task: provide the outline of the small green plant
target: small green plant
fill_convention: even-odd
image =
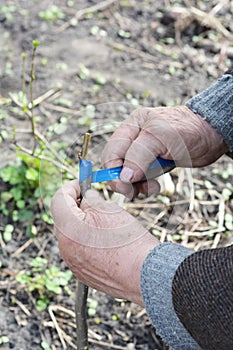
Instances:
[[[0,13],[4,15],[7,21],[11,22],[13,21],[13,17],[14,11],[15,13],[17,9],[16,6],[12,5],[10,6],[0,6]]]
[[[64,289],[67,293],[71,293],[68,287],[68,283],[72,277],[72,273],[70,270],[62,271],[56,266],[48,267],[48,262],[46,258],[37,257],[32,259],[30,263],[31,271],[24,271],[20,272],[16,275],[16,279],[19,283],[23,284],[27,287],[28,291],[33,292],[33,294],[36,298],[36,302],[37,310],[41,311],[45,310],[53,295],[62,294]]]
[[[0,345],[3,344],[5,344],[9,342],[10,341],[8,336],[0,335]]]
[[[4,229],[3,236],[3,238],[6,243],[10,241],[11,241],[12,237],[12,233],[14,230],[14,226],[10,224],[7,224]]]
[[[0,130],[0,144],[9,137],[9,135],[7,131],[3,129],[4,130]]]
[[[33,223],[36,219],[40,218],[49,223],[53,223],[46,213],[46,205],[49,204],[51,198],[58,185],[50,179],[54,177],[51,175],[57,175],[58,170],[50,163],[46,161],[43,167],[40,160],[29,155],[21,153],[18,154],[16,164],[8,165],[0,170],[0,178],[4,181],[7,186],[7,190],[3,191],[0,196],[1,201],[0,204],[0,209],[4,215],[11,219],[14,222],[24,222],[28,223],[27,232],[30,236],[34,236],[35,230],[33,232]],[[41,207],[41,203],[45,206],[44,208]],[[43,204],[41,201],[43,197]],[[8,231],[7,238],[9,235]]]
[[[79,78],[83,80],[87,79],[90,75],[90,71],[89,70],[85,65],[81,63],[79,66],[79,69],[77,74]]]
[[[118,32],[118,35],[123,38],[131,38],[131,33],[128,31],[126,31],[122,29],[121,28]]]
[[[41,344],[42,349],[47,350],[51,350],[51,348],[47,342],[42,341]]]
[[[12,142],[16,148],[16,163],[7,165],[0,172],[0,177],[5,184],[6,189],[0,194],[0,211],[7,217],[9,222],[13,223],[18,221],[26,224],[26,231],[33,238],[37,233],[37,229],[35,223],[36,220],[40,219],[52,225],[52,220],[47,213],[46,209],[50,206],[50,199],[58,187],[57,180],[59,179],[70,178],[69,174],[76,174],[76,171],[70,163],[64,161],[65,156],[63,146],[61,142],[57,145],[51,144],[46,138],[37,128],[37,121],[40,116],[35,116],[34,111],[38,103],[34,98],[34,86],[36,77],[35,72],[35,63],[36,51],[40,43],[38,40],[32,40],[32,49],[31,60],[29,64],[29,71],[30,79],[29,90],[27,92],[25,78],[27,71],[27,66],[26,64],[27,56],[26,52],[22,54],[22,78],[22,91],[10,94],[11,99],[0,98],[0,105],[6,105],[10,108],[18,108],[14,112],[27,118],[30,123],[31,130],[31,140],[29,149],[19,143],[17,139],[17,129],[13,127],[12,138]],[[60,134],[65,130],[67,118],[61,118],[60,122],[55,125],[56,129],[51,131]],[[12,232],[6,230],[4,232],[6,242],[10,240]],[[0,142],[8,136],[5,132],[0,130]]]
[[[83,125],[90,126],[91,122],[95,115],[95,106],[90,104],[86,106],[85,111],[84,111],[82,116],[78,118],[78,123],[79,125]]]
[[[95,316],[97,310],[98,302],[98,301],[92,298],[87,298],[88,309],[87,310],[89,316],[92,317],[90,316]]]
[[[39,16],[44,20],[51,22],[54,22],[58,20],[59,19],[63,19],[65,18],[65,14],[63,12],[58,6],[54,5],[53,5],[49,7],[49,8],[44,11],[39,12]]]

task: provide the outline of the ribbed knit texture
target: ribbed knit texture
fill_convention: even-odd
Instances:
[[[148,314],[157,332],[165,342],[175,350],[200,350],[200,347],[190,335],[179,320],[174,310],[172,302],[172,281],[177,268],[186,257],[194,252],[180,245],[167,242],[159,245],[148,255],[144,262],[141,273],[141,289],[145,306]]]
[[[196,253],[186,258],[177,269],[173,282],[172,291],[174,308],[179,318],[193,337],[200,345],[203,350],[233,350],[233,246],[229,247],[210,250],[204,250]]]
[[[212,125],[222,137],[229,147],[231,152],[233,151],[233,77],[230,73],[226,74],[213,85],[205,90],[199,94],[190,99],[186,104],[192,111],[200,115],[208,122]]]

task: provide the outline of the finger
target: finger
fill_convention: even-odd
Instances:
[[[122,171],[119,178],[123,181],[137,182],[141,180],[145,175],[150,165],[157,157],[161,151],[162,145],[149,131],[145,130],[141,130],[141,131],[137,138],[132,143],[126,153]]]
[[[55,194],[52,199],[51,206],[51,212],[54,222],[54,231],[57,236],[62,232],[67,232],[66,226],[70,223],[76,223],[76,225],[84,220],[86,214],[77,206],[77,201],[80,197],[80,191],[79,184],[78,180],[73,180],[62,186]]]
[[[141,127],[141,116],[140,112],[135,112],[130,115],[116,130],[111,137],[104,149],[102,155],[102,163],[105,168],[109,167],[120,166],[122,165],[127,151],[131,144],[137,137],[140,131]],[[143,109],[144,113],[148,109]]]
[[[130,243],[145,234],[145,230],[136,219],[116,203],[106,201],[98,195],[97,191],[88,190],[85,195],[81,204],[81,208],[86,212],[85,223],[88,229],[85,231],[85,235],[82,235],[82,241],[87,242],[89,246],[101,247],[102,248],[122,246]]]
[[[55,195],[52,201],[51,209],[54,220],[55,231],[61,241],[63,236],[80,245],[99,248],[111,248],[128,244],[142,236],[146,231],[136,219],[113,202],[110,203],[105,201],[94,191],[87,191],[84,199],[81,203],[81,209],[76,204],[77,195],[79,195],[79,186],[77,181],[73,181],[62,187]]]
[[[156,194],[160,193],[160,185],[157,180],[153,179],[147,181],[139,182],[133,184],[129,183],[125,183],[119,180],[113,181],[110,182],[111,189],[115,192],[121,193],[122,194],[129,199],[133,199],[134,198],[140,193],[147,195]]]
[[[120,177],[123,182],[139,182],[144,176],[146,171],[157,156],[163,153],[166,153],[165,147],[161,143],[154,135],[160,135],[161,131],[160,126],[156,121],[152,127],[151,120],[155,120],[151,114],[155,111],[151,108],[142,108],[134,111],[126,121],[116,130],[107,144],[103,152],[102,159],[104,167],[110,167],[123,165],[123,169],[121,173]]]
[[[109,184],[113,192],[121,193],[122,194],[126,197],[130,199],[135,198],[139,192],[136,185],[137,184],[125,183],[119,180],[114,180],[116,181],[110,181]]]
[[[133,184],[137,187],[138,194],[139,193],[141,193],[145,195],[158,194],[160,191],[160,185],[157,180],[153,179],[151,179],[151,180],[138,183]]]

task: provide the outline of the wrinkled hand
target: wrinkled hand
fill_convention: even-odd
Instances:
[[[216,160],[228,150],[227,146],[224,142],[219,134],[201,117],[193,112],[185,106],[179,106],[175,107],[143,108],[133,111],[129,118],[125,120],[119,128],[114,133],[108,142],[103,152],[102,159],[102,163],[105,168],[109,167],[124,166],[121,175],[121,181],[116,181],[109,183],[113,190],[134,196],[141,192],[146,194],[159,191],[158,183],[154,180],[146,182],[138,183],[144,176],[150,165],[158,156],[167,159],[173,159],[177,166],[188,167],[201,167],[210,164]]]
[[[59,242],[60,253],[63,258],[76,277],[85,284],[115,297],[123,298],[134,302],[143,305],[140,289],[140,272],[143,262],[150,250],[154,248],[159,242],[132,216],[117,205],[116,203],[104,201],[97,192],[89,190],[79,206],[80,192],[78,180],[74,180],[66,184],[60,189],[55,194],[52,201],[51,210],[54,221],[55,233]]]

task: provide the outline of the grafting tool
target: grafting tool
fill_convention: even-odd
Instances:
[[[80,159],[80,172],[79,170],[80,177],[79,179],[80,183],[80,187],[84,182],[89,189],[91,184],[92,183],[108,181],[116,180],[120,178],[120,174],[122,170],[122,166],[94,171],[92,171],[93,165],[90,160]],[[170,171],[175,168],[175,162],[172,160],[168,160],[158,157],[150,166],[145,176],[141,181],[148,180],[155,178],[165,173]]]

